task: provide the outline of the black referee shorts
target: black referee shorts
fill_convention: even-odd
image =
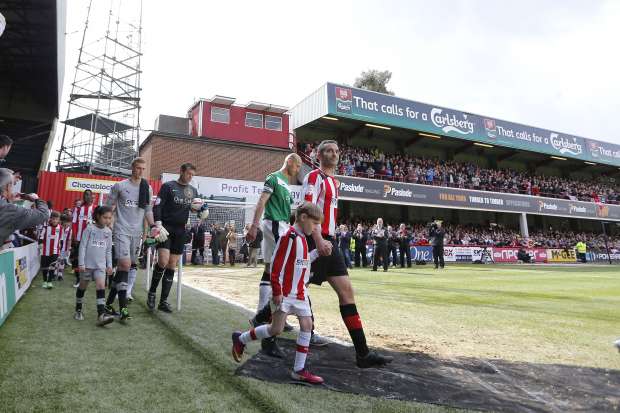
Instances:
[[[329,236],[323,238],[332,243],[332,253],[328,256],[320,256],[312,263],[311,268],[312,276],[309,282],[313,284],[320,285],[330,277],[344,276],[348,276],[348,270],[345,264],[344,258],[333,237]],[[311,251],[316,248],[315,242],[311,236],[307,236],[308,249]]]
[[[167,240],[164,242],[157,244],[157,249],[161,248],[170,250],[170,254],[181,255],[184,251],[185,245],[188,240],[187,232],[185,226],[186,225],[170,225],[164,223],[163,226],[169,233]]]

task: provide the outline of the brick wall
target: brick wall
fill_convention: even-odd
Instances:
[[[205,176],[244,180],[263,181],[267,174],[281,168],[288,151],[274,148],[265,148],[225,143],[208,142],[200,138],[192,138],[161,136],[152,134],[140,150],[140,155],[147,160],[147,169],[146,174],[152,179],[160,179],[163,172],[177,173],[181,164],[185,162],[190,162],[197,166],[196,175]]]

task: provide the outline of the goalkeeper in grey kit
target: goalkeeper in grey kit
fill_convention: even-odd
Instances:
[[[208,215],[208,210],[205,205],[198,197],[197,189],[190,184],[196,169],[191,163],[184,163],[181,167],[179,179],[175,181],[168,181],[162,185],[155,203],[154,211],[155,225],[152,232],[157,243],[158,255],[158,261],[154,268],[150,288],[147,299],[147,305],[150,310],[154,310],[157,287],[162,282],[161,294],[158,309],[165,312],[172,313],[172,307],[167,301],[173,282],[175,270],[179,259],[184,250],[187,239],[186,227],[191,209],[199,213],[201,219],[206,219]]]

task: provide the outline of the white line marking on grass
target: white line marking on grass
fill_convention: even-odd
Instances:
[[[239,303],[229,299],[222,295],[211,291],[205,288],[201,288],[189,285],[187,281],[182,281],[183,285],[191,289],[209,296],[228,304],[232,305],[241,309],[247,312],[251,316],[255,314],[255,310],[249,308]],[[320,336],[324,338],[328,341],[348,347],[352,347],[354,345],[350,342],[346,341],[333,337],[329,336],[325,336],[318,333],[318,330],[315,330]],[[295,327],[294,331],[298,332],[300,330]]]
[[[245,311],[250,315],[255,314],[255,310],[249,308],[241,304],[234,301],[228,299],[222,295],[202,288],[190,285],[187,281],[183,281],[182,284],[187,287],[196,291],[200,292],[209,296],[217,299],[227,304],[230,304],[241,309]]]

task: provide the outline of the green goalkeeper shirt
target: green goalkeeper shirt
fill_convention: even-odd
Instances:
[[[271,194],[265,207],[264,215],[264,219],[275,221],[280,221],[289,222],[291,211],[291,205],[293,202],[287,178],[283,175],[281,171],[277,171],[268,175],[265,181],[263,192]]]

